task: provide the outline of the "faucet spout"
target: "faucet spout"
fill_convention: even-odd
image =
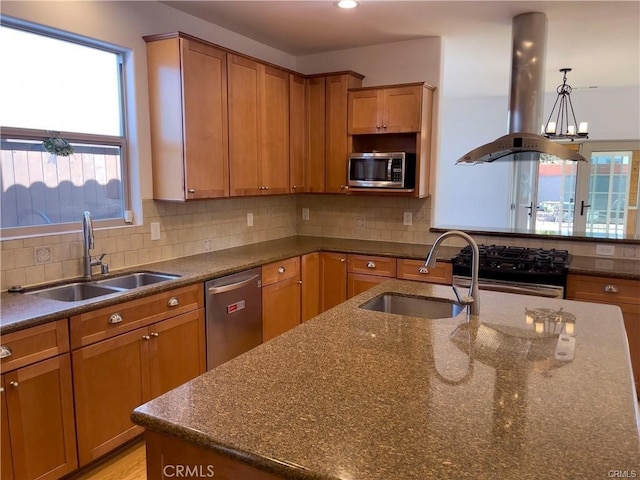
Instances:
[[[92,278],[92,264],[90,252],[94,247],[95,243],[94,241],[93,224],[91,214],[89,211],[84,211],[82,221],[83,243],[83,260],[84,278],[88,280]]]
[[[437,238],[431,248],[426,259],[423,269],[427,270],[435,266],[437,257],[437,252],[443,241],[449,237],[456,236],[464,239],[470,245],[472,252],[471,281],[470,283],[468,297],[462,302],[468,304],[468,311],[470,315],[479,315],[479,309],[478,279],[479,269],[479,250],[477,244],[473,238],[464,232],[456,230],[452,230],[444,233]],[[460,299],[459,295],[454,284],[452,286],[457,298]]]

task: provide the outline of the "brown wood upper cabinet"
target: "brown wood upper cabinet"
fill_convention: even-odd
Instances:
[[[361,86],[363,76],[350,72],[325,76],[325,193],[347,193],[347,156],[351,149],[350,140],[347,133],[347,107],[348,89]]]
[[[180,201],[224,197],[229,196],[227,110],[227,76],[226,51],[183,34],[143,37],[147,43],[147,60],[149,92],[154,199]]]
[[[362,89],[350,90],[348,98],[348,131],[349,135],[362,134],[419,132],[422,126],[421,115],[423,84],[413,84],[408,86],[366,88]]]
[[[229,53],[227,57],[228,67],[228,96],[230,187],[230,195],[234,196],[289,193],[290,188],[289,173],[289,73],[284,70],[258,62],[242,56]]]
[[[289,74],[289,147],[290,193],[303,193],[307,191],[306,180],[307,176],[308,152],[308,124],[306,118],[307,111],[306,108],[307,86],[308,82],[304,77],[299,75]]]

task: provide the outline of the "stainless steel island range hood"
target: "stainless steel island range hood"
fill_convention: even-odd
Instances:
[[[584,157],[577,152],[537,134],[540,130],[542,123],[542,113],[544,98],[544,74],[546,50],[547,18],[544,13],[532,12],[514,16],[512,23],[512,47],[511,86],[509,102],[509,134],[501,137],[494,141],[476,148],[460,158],[456,163],[488,163],[498,159],[518,160],[518,153],[537,153],[549,155],[561,160],[586,161]],[[526,159],[530,160],[531,156],[527,154]]]

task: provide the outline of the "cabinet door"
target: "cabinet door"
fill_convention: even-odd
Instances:
[[[263,286],[262,290],[263,332],[263,341],[265,342],[300,324],[300,277],[296,276],[267,286]]]
[[[320,257],[321,287],[321,311],[323,312],[345,301],[347,296],[347,254],[328,252],[321,252]]]
[[[289,75],[286,71],[273,67],[260,64],[259,66],[261,91],[259,95],[260,103],[260,147],[258,151],[258,166],[260,173],[259,177],[263,194],[284,194],[289,192],[290,185],[289,178]]]
[[[363,292],[385,281],[387,281],[391,278],[385,276],[369,275],[353,273],[348,273],[348,280],[347,297],[350,298]]]
[[[226,53],[211,46],[187,39],[180,39],[181,43],[184,114],[184,141],[186,198],[194,199],[224,197],[229,195],[228,164],[227,91]]]
[[[325,84],[325,77],[313,77],[308,80],[308,86],[306,98],[307,117],[308,127],[308,167],[306,171],[306,183],[308,191],[314,193],[321,193],[325,192],[325,122],[326,115],[325,108],[326,99]]]
[[[0,445],[0,478],[3,480],[9,480],[14,479],[9,430],[8,421],[8,415],[6,401],[6,395],[4,377],[3,375],[0,379],[0,426],[1,430]]]
[[[307,129],[307,113],[305,108],[306,96],[306,85],[307,83],[303,77],[289,73],[289,147],[290,193],[302,193],[306,192],[306,183],[305,185],[307,158],[308,160]]]
[[[261,194],[258,163],[259,159],[258,149],[260,136],[259,129],[259,63],[234,54],[228,54],[227,58],[228,66],[228,95],[230,192],[230,196],[255,195]]]
[[[384,106],[382,116],[382,133],[389,133],[420,132],[421,126],[422,86],[406,86],[408,87],[389,88],[383,89],[383,94],[384,98],[383,102]]]
[[[76,444],[72,390],[70,358],[68,353],[5,374],[8,420],[14,473],[16,479],[59,478],[77,468]]]
[[[302,282],[301,303],[301,321],[304,322],[317,315],[321,312],[320,307],[321,302],[320,299],[321,290],[320,273],[320,252],[315,252],[301,256],[301,278]]]
[[[329,193],[345,193],[347,184],[347,156],[349,152],[349,142],[347,132],[347,100],[348,88],[360,86],[362,81],[348,74],[326,76],[326,125],[325,129],[326,139],[325,191]]]
[[[629,347],[631,361],[638,399],[640,399],[640,306],[638,305],[622,304],[621,306]]]
[[[348,93],[348,133],[352,135],[359,134],[377,133],[381,131],[382,127],[382,100],[383,96],[380,90],[373,89],[369,90],[356,91]]]
[[[204,317],[204,309],[200,309],[165,320],[148,327],[150,339],[149,343],[150,393],[150,398],[154,398],[192,379],[206,371]]]
[[[141,328],[77,350],[72,353],[79,459],[82,466],[110,451],[142,432],[143,428],[132,423],[130,419],[131,411],[149,399],[148,356],[149,337],[147,328]]]

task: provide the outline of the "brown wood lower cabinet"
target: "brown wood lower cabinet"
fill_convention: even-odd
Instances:
[[[133,424],[129,419],[133,409],[155,397],[197,376],[205,371],[204,309],[195,310],[73,351],[73,365],[79,458],[81,467],[94,460],[141,433],[142,428]]]
[[[262,309],[263,343],[300,324],[301,312],[301,293],[300,260],[299,256],[262,266]]]
[[[302,283],[301,298],[301,322],[306,321],[321,313],[320,306],[321,301],[320,298],[321,289],[320,274],[320,252],[315,252],[301,256],[301,279]]]
[[[436,262],[435,267],[431,268],[426,272],[420,270],[426,262],[422,260],[406,259],[398,259],[397,264],[397,278],[399,279],[419,281],[424,282],[450,285],[452,282],[452,264],[447,262]]]
[[[76,441],[73,403],[71,367],[69,354],[68,319],[57,321],[2,336],[3,355],[2,362],[1,418],[2,434],[2,479],[28,480],[33,479],[57,479],[77,469]]]
[[[610,277],[569,274],[567,281],[567,289],[566,298],[570,299],[612,304],[617,305],[621,308],[628,340],[631,360],[637,395],[640,400],[640,294],[640,281],[631,279],[623,279]]]
[[[77,468],[73,409],[72,386],[69,354],[67,353],[19,369],[4,375],[3,383],[7,386],[2,396],[6,395],[6,406],[8,414],[8,427],[10,434],[10,449],[14,476],[16,480],[43,478],[59,478]],[[6,454],[5,449],[9,450],[9,444],[2,444],[3,460]],[[12,477],[6,477],[3,465],[3,479]]]
[[[392,278],[396,278],[396,259],[389,257],[370,256],[349,254],[347,264],[348,262],[347,294],[347,298],[350,298]]]
[[[320,269],[321,287],[320,299],[321,313],[347,300],[347,255],[343,253],[325,252],[320,252]]]

